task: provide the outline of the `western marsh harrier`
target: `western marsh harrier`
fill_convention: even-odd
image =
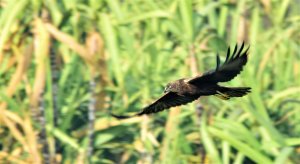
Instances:
[[[233,97],[241,97],[249,93],[251,88],[247,87],[227,87],[218,85],[219,82],[226,82],[231,80],[235,77],[242,71],[243,67],[247,62],[248,52],[249,47],[244,51],[244,42],[239,49],[237,45],[236,45],[232,54],[230,52],[230,47],[228,48],[227,55],[225,61],[221,66],[220,62],[220,58],[218,54],[216,60],[217,64],[216,68],[210,71],[206,72],[202,75],[191,78],[183,78],[167,84],[164,91],[164,95],[162,96],[151,104],[145,107],[138,113],[134,115],[130,116],[119,116],[111,113],[112,116],[116,118],[121,119],[147,114],[156,113],[169,108],[189,103],[197,99],[201,96],[208,96],[213,95],[225,100],[227,100]]]

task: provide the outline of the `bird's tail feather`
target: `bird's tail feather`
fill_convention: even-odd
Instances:
[[[245,95],[250,92],[251,92],[251,88],[247,87],[219,87],[216,92],[215,96],[221,99],[226,100],[227,100],[233,97],[241,97]]]

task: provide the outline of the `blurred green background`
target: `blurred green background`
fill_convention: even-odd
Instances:
[[[250,163],[264,163],[289,164],[300,163],[300,19],[299,0],[219,0],[213,1],[201,0],[48,0],[0,0],[0,142],[0,163],[167,163],[214,163],[233,164]],[[224,61],[227,47],[244,42],[250,46],[249,62],[239,76],[224,85],[231,86],[248,86],[252,88],[251,94],[242,98],[224,101],[214,97],[202,97],[199,101],[180,107],[173,108],[157,114],[119,121],[109,116],[109,111],[119,114],[128,114],[136,112],[160,96],[165,85],[171,81],[200,74],[215,67],[216,52]]]

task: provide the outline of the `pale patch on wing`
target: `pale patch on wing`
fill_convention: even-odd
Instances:
[[[189,78],[185,78],[183,81],[186,83],[195,78],[193,77]]]

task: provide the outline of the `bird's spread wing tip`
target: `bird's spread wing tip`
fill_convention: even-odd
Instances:
[[[134,115],[129,116],[131,115],[117,115],[110,112],[110,115],[115,118],[118,119],[126,119],[131,118],[137,116],[136,114]]]

